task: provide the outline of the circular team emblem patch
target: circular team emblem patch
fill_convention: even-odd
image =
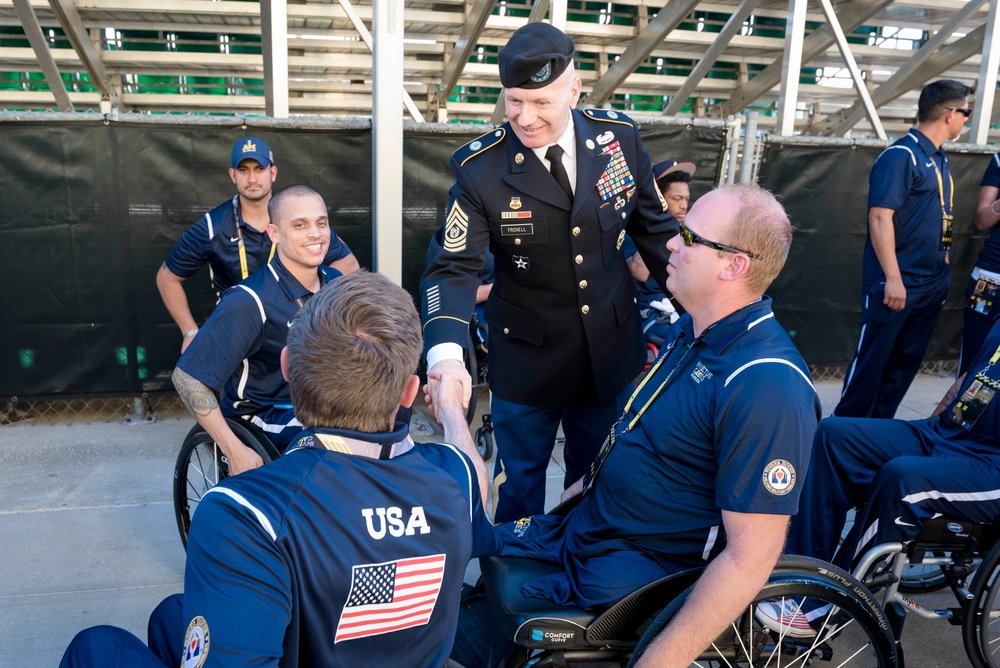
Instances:
[[[204,617],[198,615],[190,623],[185,634],[185,643],[182,658],[182,668],[201,668],[206,661],[210,643],[209,627]]]
[[[780,496],[788,493],[793,490],[796,480],[796,476],[794,466],[788,461],[781,459],[774,459],[765,466],[762,479],[765,489],[772,494]]]

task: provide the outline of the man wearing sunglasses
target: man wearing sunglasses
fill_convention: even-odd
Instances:
[[[941,80],[924,87],[918,102],[918,126],[883,151],[874,164],[869,177],[868,235],[864,251],[860,339],[846,377],[841,400],[833,413],[840,417],[892,418],[918,370],[928,346],[950,284],[948,256],[952,234],[953,181],[942,144],[959,136],[971,112],[968,105],[969,88],[956,80]]]
[[[548,599],[558,604],[601,610],[652,581],[681,570],[709,565],[676,619],[649,649],[640,666],[685,667],[732,621],[766,581],[782,549],[789,517],[795,513],[821,408],[804,361],[773,314],[770,298],[763,294],[784,265],[793,234],[786,213],[771,194],[753,185],[735,185],[717,189],[698,200],[687,214],[680,234],[668,241],[667,287],[687,311],[669,330],[663,352],[631,397],[587,475],[566,492],[583,492],[578,504],[564,516],[540,515],[498,526],[503,556],[525,557],[558,564],[557,571],[527,581],[520,590],[524,596]],[[491,660],[475,652],[483,646],[460,637],[452,657],[470,668]],[[502,652],[503,639],[493,644],[493,657]],[[468,616],[459,623],[460,632],[468,627]]]

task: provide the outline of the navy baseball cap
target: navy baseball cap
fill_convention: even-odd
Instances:
[[[696,170],[696,164],[689,162],[680,162],[669,160],[655,164],[653,168],[654,178],[658,181],[668,174],[676,172],[684,172],[692,176]]]
[[[266,167],[274,164],[273,154],[267,144],[262,140],[258,138],[248,136],[236,142],[233,147],[231,157],[231,167],[236,168],[245,159],[252,159],[258,162],[261,166]]]
[[[498,64],[501,83],[504,88],[514,88],[535,89],[545,87],[557,79],[573,61],[575,46],[572,38],[551,24],[540,22],[529,23],[515,31],[507,43],[498,53]]]

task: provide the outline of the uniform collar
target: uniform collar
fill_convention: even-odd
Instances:
[[[395,422],[393,431],[370,433],[338,428],[316,428],[304,430],[286,452],[307,448],[325,449],[346,454],[370,456],[379,451],[382,445],[393,445],[392,456],[397,456],[413,447],[413,443],[408,434],[409,425],[402,422]]]
[[[911,128],[908,132],[908,136],[912,138],[920,147],[928,157],[934,156],[935,154],[940,153],[944,156],[943,146],[942,148],[937,147],[930,139],[916,128]]]
[[[708,346],[716,355],[720,355],[733,343],[755,326],[766,320],[774,317],[771,307],[771,298],[765,295],[761,299],[744,306],[733,313],[723,318],[710,327],[701,337],[701,342]],[[682,329],[684,340],[694,340],[693,323],[689,315],[685,314],[679,323]]]
[[[272,276],[285,293],[290,301],[309,298],[314,294],[303,286],[281,263],[279,254],[275,253],[274,257],[268,262],[267,267]],[[320,275],[321,285],[326,285],[334,276],[332,271],[327,271],[327,267],[322,265],[316,269]]]
[[[574,129],[575,125],[572,110],[569,111],[569,122],[564,132],[555,143],[561,147],[564,151],[563,161],[564,165],[575,164],[576,159],[577,147]],[[531,149],[539,160],[542,161],[551,145],[547,145],[540,148]]]

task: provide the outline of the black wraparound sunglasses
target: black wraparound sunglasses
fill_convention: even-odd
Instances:
[[[757,258],[756,254],[724,244],[707,239],[693,232],[682,223],[680,223],[679,227],[681,239],[688,248],[694,244],[699,244],[721,251],[733,253],[742,253],[753,259]]]
[[[973,109],[969,107],[965,108],[954,108],[946,107],[947,110],[956,111],[962,114],[967,118],[969,118],[973,112]]]

